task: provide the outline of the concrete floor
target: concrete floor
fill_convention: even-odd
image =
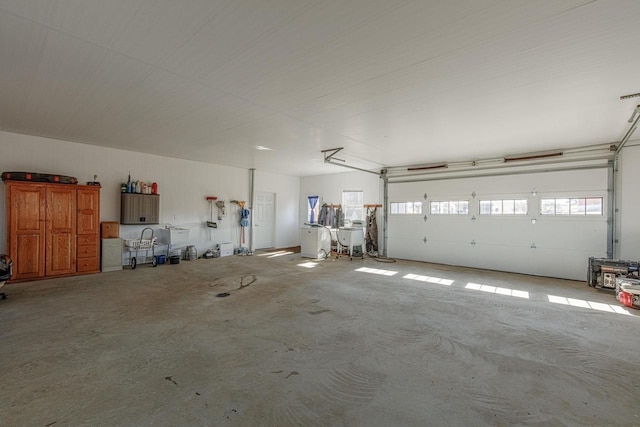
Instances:
[[[612,293],[591,289],[585,283],[401,261],[393,264],[364,260],[327,260],[312,268],[302,267],[299,253],[276,257],[258,256],[201,260],[87,276],[8,285],[9,300],[0,301],[0,426],[229,425],[246,426],[330,425],[437,426],[528,425],[640,425],[640,378],[639,311],[629,309],[630,315],[614,312],[620,308]],[[362,267],[398,272],[392,276],[355,270]],[[549,303],[549,295],[574,299],[557,301],[574,304]],[[512,295],[511,290],[529,292],[529,299]],[[225,299],[215,295],[230,292]]]

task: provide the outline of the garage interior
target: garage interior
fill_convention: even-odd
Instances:
[[[161,2],[149,1],[0,0],[0,172],[7,172],[0,187],[0,252],[13,259],[13,276],[0,290],[9,297],[0,301],[0,362],[4,378],[0,393],[1,425],[639,425],[637,334],[640,311],[619,302],[613,289],[587,286],[589,259],[640,260],[639,142],[634,133],[640,117],[640,90],[636,75],[640,61],[631,51],[640,39],[640,3],[630,0],[501,1],[497,0],[316,2],[302,0]],[[372,207],[377,223],[374,250],[341,244],[340,229],[358,234]],[[330,247],[305,251],[305,232],[325,233],[323,205],[333,218]],[[61,237],[52,230],[62,197],[69,201],[71,230]],[[124,215],[128,197],[154,201],[153,213]],[[106,266],[106,240],[116,239],[115,265]],[[19,225],[34,212],[37,231],[25,234]],[[77,184],[38,182],[66,177],[77,179]]]

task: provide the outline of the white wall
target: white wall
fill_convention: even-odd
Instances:
[[[307,196],[319,196],[319,200],[318,204],[320,207],[323,203],[332,204],[342,204],[342,191],[363,191],[364,201],[365,204],[382,204],[383,195],[383,183],[382,179],[373,174],[355,171],[328,175],[302,177],[300,184],[300,198],[299,207],[300,223],[308,222],[307,214],[308,208]]]
[[[318,207],[324,203],[331,204],[342,204],[342,191],[363,191],[364,204],[383,204],[383,180],[377,176],[373,174],[355,171],[328,175],[306,177],[302,177],[300,185],[299,214],[300,224],[301,225],[310,220],[307,216],[308,208],[308,196],[319,196]],[[378,209],[376,218],[378,227],[378,248],[380,253],[382,253],[383,238],[382,234],[383,220],[382,209]]]
[[[619,242],[616,246],[616,257],[621,259],[634,260],[640,260],[640,139],[628,143],[622,150],[619,159],[617,178],[617,197],[616,206],[618,210],[616,230],[616,238]]]
[[[160,224],[152,227],[159,228],[169,224],[190,229],[190,243],[196,245],[199,253],[219,243],[232,242],[237,246],[238,220],[232,217],[231,210],[227,208],[227,216],[218,222],[218,229],[208,229],[204,223],[211,217],[206,195],[217,196],[219,200],[249,200],[249,170],[159,156],[0,131],[0,171],[26,171],[76,176],[81,184],[92,180],[95,173],[102,185],[101,198],[101,221],[119,221],[120,211],[120,183],[126,182],[129,171],[132,179],[158,183],[160,198]],[[279,216],[276,233],[276,241],[286,246],[297,242],[297,235],[290,232],[299,228],[298,217],[299,179],[271,174],[257,174],[255,182],[257,190],[271,191],[278,194],[278,209],[285,214]],[[6,252],[6,211],[5,186],[0,184],[0,253]],[[143,227],[120,225],[120,236],[124,238],[138,238]],[[214,215],[217,221],[217,212],[214,206]]]

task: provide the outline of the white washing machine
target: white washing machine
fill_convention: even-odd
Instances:
[[[327,258],[331,253],[331,234],[328,228],[321,226],[310,226],[308,225],[301,228],[301,256],[303,257],[316,259],[321,258]]]

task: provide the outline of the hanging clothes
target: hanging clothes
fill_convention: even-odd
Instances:
[[[333,228],[337,228],[344,227],[344,220],[345,220],[343,211],[341,206],[337,206],[339,207],[335,210],[335,219],[334,223]]]
[[[331,228],[335,228],[335,209],[333,205],[329,206],[328,213],[326,219],[325,225]]]
[[[320,211],[318,217],[318,224],[325,225],[327,225],[326,222],[327,217],[328,213],[328,205],[325,203],[321,206]]]
[[[369,208],[368,210],[366,222],[366,233],[365,237],[366,243],[366,251],[369,253],[378,252],[378,235],[377,218],[376,220],[377,212],[377,208]]]

